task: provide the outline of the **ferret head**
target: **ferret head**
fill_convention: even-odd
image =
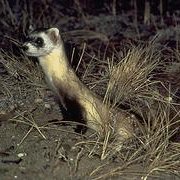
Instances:
[[[62,41],[60,36],[59,31],[57,28],[50,28],[48,29],[38,29],[34,31],[29,34],[27,40],[23,45],[23,49],[28,56],[32,56],[36,57],[45,56],[50,53],[52,52],[52,50],[58,47],[62,44],[61,41]]]

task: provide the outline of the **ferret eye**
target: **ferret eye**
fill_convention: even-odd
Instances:
[[[35,41],[35,43],[36,43],[38,47],[43,47],[43,44],[44,42],[42,38],[38,37]]]

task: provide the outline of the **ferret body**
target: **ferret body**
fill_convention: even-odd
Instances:
[[[39,61],[42,68],[46,76],[46,78],[48,83],[59,98],[63,109],[64,114],[65,116],[65,111],[69,111],[70,115],[71,114],[75,116],[70,118],[72,119],[73,117],[75,121],[81,122],[85,121],[89,127],[96,130],[97,131],[102,131],[101,126],[103,115],[101,112],[103,112],[100,101],[96,96],[85,87],[77,77],[74,72],[71,68],[68,62],[66,55],[64,53],[64,49],[63,51],[59,51],[59,49],[54,49],[51,53],[44,57],[39,57]],[[53,58],[53,62],[52,64],[52,60]]]
[[[25,53],[30,56],[34,56],[38,58],[40,64],[46,76],[47,81],[49,85],[58,97],[60,101],[62,109],[62,112],[64,116],[71,114],[72,118],[76,121],[82,122],[85,121],[89,127],[93,129],[102,135],[107,133],[110,129],[111,123],[110,121],[112,113],[108,107],[92,92],[80,81],[71,67],[66,56],[64,48],[63,42],[60,36],[58,28],[51,28],[49,29],[45,29],[32,32],[29,36],[29,40],[23,44]],[[127,115],[121,113],[121,117],[115,125],[114,129],[118,130],[120,135],[129,137],[130,133],[127,119]]]

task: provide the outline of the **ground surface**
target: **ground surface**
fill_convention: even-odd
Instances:
[[[38,65],[30,60],[19,57],[20,51],[14,49],[14,45],[8,46],[9,42],[4,36],[4,34],[12,38],[22,40],[21,33],[27,30],[28,23],[22,23],[27,21],[26,14],[29,14],[30,24],[36,24],[36,27],[44,26],[55,25],[61,29],[65,41],[71,43],[71,48],[74,44],[80,52],[83,50],[83,42],[86,42],[87,56],[95,54],[97,58],[101,58],[110,55],[115,48],[118,50],[124,49],[130,43],[142,43],[153,38],[157,34],[161,35],[156,41],[157,45],[169,47],[178,51],[180,39],[179,11],[176,8],[176,14],[164,15],[152,15],[151,20],[147,17],[147,22],[143,22],[144,13],[138,14],[134,8],[136,6],[123,6],[125,12],[118,12],[121,7],[119,3],[117,6],[117,13],[113,8],[113,4],[106,2],[97,4],[97,7],[92,5],[90,1],[81,3],[77,0],[75,4],[69,1],[69,4],[74,5],[70,9],[67,4],[48,1],[42,1],[29,3],[22,1],[19,6],[2,0],[0,8],[2,17],[1,23],[2,29],[0,33],[1,37],[0,82],[0,180],[9,180],[13,179],[26,180],[56,179],[58,180],[75,179],[79,180],[102,179],[170,179],[176,180],[180,179],[179,171],[180,163],[180,159],[176,158],[176,162],[172,166],[168,164],[170,160],[164,165],[163,160],[157,158],[157,162],[163,162],[160,169],[159,164],[153,168],[145,163],[146,156],[138,161],[130,161],[130,154],[135,145],[130,144],[125,146],[122,152],[101,160],[102,143],[98,143],[97,137],[94,131],[88,129],[86,133],[82,135],[75,133],[73,123],[62,123],[62,116],[58,105],[43,79],[43,75]],[[97,85],[93,88],[97,76],[103,76],[103,72],[93,70],[94,74],[88,75],[83,79],[82,72],[87,66],[85,59],[81,64],[81,67],[77,73],[86,84],[99,94],[103,93],[104,86],[101,84]],[[178,104],[179,94],[179,79],[177,73],[180,62],[176,62],[169,71],[173,76],[160,77],[165,84],[171,80],[172,84],[172,91],[176,96],[176,101]],[[175,150],[180,147],[179,142],[179,136],[176,135],[176,140],[170,148]],[[34,11],[42,5],[42,12]],[[24,9],[24,14],[20,16],[21,9]],[[153,166],[151,155],[149,163]],[[4,53],[10,53],[10,56],[5,56]],[[165,172],[166,165],[170,170]],[[74,61],[73,68],[78,64]],[[107,44],[110,50],[106,52]],[[176,152],[174,156],[180,157]],[[53,17],[49,14],[56,14]],[[91,13],[90,8],[94,8]],[[137,15],[139,19],[134,18]],[[165,154],[163,157],[169,156]]]

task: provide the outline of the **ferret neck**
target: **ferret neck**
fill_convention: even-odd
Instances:
[[[63,74],[67,73],[69,68],[70,68],[69,65],[65,52],[63,48],[64,47],[60,47],[58,48],[54,48],[52,52],[45,56],[39,57],[39,61],[41,66],[42,66],[43,70],[46,75],[51,76],[52,74],[56,74],[60,76],[62,72]]]

